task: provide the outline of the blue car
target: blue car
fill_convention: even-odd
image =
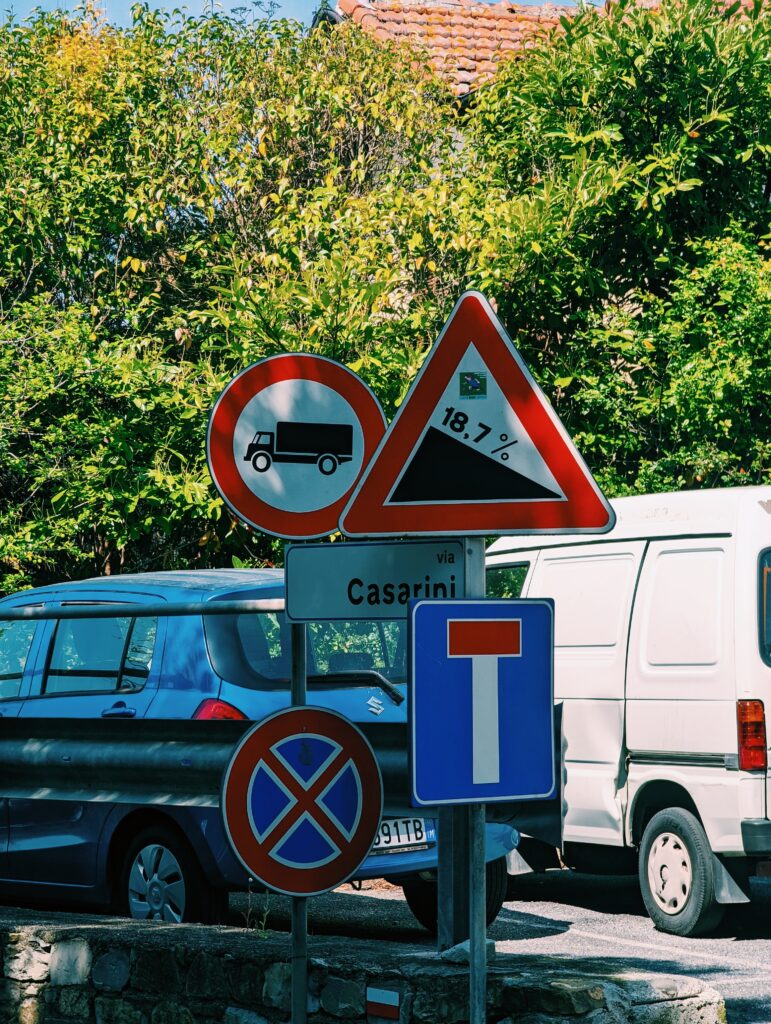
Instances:
[[[290,704],[290,626],[281,612],[205,615],[90,617],[29,621],[0,621],[0,716],[6,719],[137,719],[258,720]],[[51,799],[42,787],[31,799],[0,788],[0,894],[112,908],[136,919],[217,921],[227,907],[227,892],[246,889],[250,881],[229,847],[217,807],[134,804],[113,800]],[[395,621],[321,622],[308,625],[308,702],[336,710],[355,722],[406,722],[406,622]],[[63,608],[79,605],[198,603],[283,597],[283,573],[275,570],[215,570],[166,572],[100,578],[24,591],[0,601],[0,613],[19,607]],[[406,805],[382,820],[376,842],[356,878],[387,878],[402,885],[410,907],[425,927],[436,928],[436,823]],[[507,824],[487,825],[488,919],[494,919],[506,896],[506,854],[515,847],[519,834]]]

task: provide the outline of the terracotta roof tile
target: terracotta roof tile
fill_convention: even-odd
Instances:
[[[424,51],[433,67],[448,83],[455,94],[461,97],[491,79],[501,58],[534,48],[537,40],[546,38],[551,31],[559,27],[561,16],[574,14],[577,7],[564,5],[522,6],[507,0],[485,3],[478,0],[337,0],[337,13],[351,18],[379,40],[400,40]],[[660,0],[637,0],[647,6],[656,6]],[[733,0],[715,0],[719,5],[728,6]],[[749,7],[753,0],[740,0],[743,7]]]
[[[463,95],[491,78],[501,57],[514,51],[532,47],[535,38],[544,36],[559,24],[560,15],[575,11],[576,7],[546,5],[542,7],[520,6],[505,0],[484,4],[479,0],[380,0],[337,0],[338,14],[351,18],[379,40],[401,40],[424,50],[432,65],[445,79],[457,95]]]

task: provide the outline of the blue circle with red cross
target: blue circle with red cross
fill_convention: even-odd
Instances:
[[[236,855],[251,875],[277,891],[292,895],[311,895],[330,890],[351,876],[368,854],[375,837],[382,810],[382,783],[375,755],[363,734],[343,716],[320,708],[305,707],[279,712],[255,726],[238,744],[223,781],[222,808],[226,832]]]

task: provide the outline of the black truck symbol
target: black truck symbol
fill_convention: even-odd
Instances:
[[[255,472],[264,473],[269,469],[273,462],[315,464],[323,475],[332,475],[340,464],[352,461],[353,439],[353,427],[349,424],[314,423],[278,421],[274,431],[257,431],[248,446],[244,459],[251,462]]]

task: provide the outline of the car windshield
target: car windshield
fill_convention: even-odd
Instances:
[[[759,607],[760,643],[761,655],[767,663],[771,665],[771,551],[766,550],[761,556],[759,568],[760,573],[759,582]]]
[[[356,685],[362,682],[362,673],[376,671],[395,684],[406,681],[406,620],[379,620],[375,621],[315,622],[308,623],[308,680],[311,685],[350,683]],[[227,616],[204,616],[206,639],[212,665],[217,673],[228,682],[254,689],[288,687],[291,676],[291,625],[282,613],[259,613]]]

